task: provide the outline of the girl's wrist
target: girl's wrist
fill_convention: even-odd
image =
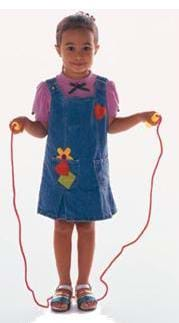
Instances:
[[[139,119],[140,121],[138,122],[146,122],[147,121],[148,113],[149,112],[142,112],[140,113],[139,114]]]
[[[25,116],[24,118],[23,116],[24,129],[26,129],[29,125],[31,121]]]
[[[143,112],[139,113],[137,113],[136,116],[138,123],[143,122],[145,122],[145,117]]]

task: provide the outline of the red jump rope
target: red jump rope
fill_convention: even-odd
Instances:
[[[98,302],[104,299],[108,292],[108,285],[103,278],[106,273],[111,267],[113,263],[117,260],[119,256],[123,253],[124,249],[134,244],[139,240],[146,230],[149,225],[151,217],[152,205],[153,192],[154,178],[161,158],[163,153],[163,146],[161,138],[159,133],[159,129],[162,119],[162,118],[157,112],[151,117],[151,122],[157,125],[156,131],[160,146],[160,151],[154,168],[152,174],[151,179],[150,190],[149,203],[148,214],[145,226],[143,228],[136,238],[122,246],[121,249],[108,265],[103,271],[100,277],[100,281],[104,284],[105,288],[106,289],[104,293],[101,297],[97,299]],[[24,275],[25,283],[27,288],[32,294],[33,298],[35,302],[39,307],[47,308],[51,305],[49,303],[52,296],[47,298],[47,303],[46,305],[39,303],[35,295],[34,290],[30,286],[28,281],[27,266],[26,256],[24,250],[22,240],[22,228],[21,223],[20,216],[17,209],[16,202],[16,193],[15,182],[14,163],[13,140],[14,136],[13,133],[18,132],[22,130],[21,125],[14,121],[11,125],[11,164],[12,178],[13,200],[13,205],[15,213],[18,223],[18,227],[19,231],[18,231],[20,251],[23,258],[24,266]],[[152,125],[148,122],[146,122],[147,127]]]

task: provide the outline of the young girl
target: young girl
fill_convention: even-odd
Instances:
[[[39,196],[38,212],[54,220],[54,249],[59,279],[59,284],[55,291],[51,304],[52,310],[61,312],[69,310],[73,291],[70,274],[71,258],[71,243],[72,233],[75,226],[78,234],[78,277],[76,282],[75,291],[78,307],[82,310],[95,310],[97,302],[93,294],[89,279],[93,258],[95,243],[95,221],[109,219],[117,211],[111,190],[108,171],[107,133],[115,133],[126,130],[141,122],[150,121],[155,111],[144,112],[121,118],[116,116],[118,108],[118,98],[114,83],[103,77],[94,74],[91,70],[93,59],[99,49],[98,38],[98,30],[93,17],[81,12],[66,17],[58,24],[56,34],[56,49],[63,62],[62,72],[57,76],[39,84],[34,101],[33,110],[35,122],[24,116],[13,119],[10,126],[14,133],[19,133],[25,129],[30,134],[36,137],[47,137],[47,139],[42,178]],[[19,128],[13,126],[13,122],[18,122]]]

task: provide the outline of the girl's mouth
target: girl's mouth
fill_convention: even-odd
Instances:
[[[84,63],[74,63],[76,62],[72,63],[74,66],[82,66],[86,64]]]

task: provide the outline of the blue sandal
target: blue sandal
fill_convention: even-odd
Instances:
[[[72,291],[72,287],[69,285],[59,285],[56,290],[54,295],[51,301],[51,310],[58,312],[65,312],[69,310],[71,305]]]
[[[92,292],[92,288],[91,288],[90,284],[80,284],[82,285],[77,285],[75,291],[76,296],[77,300],[77,304],[78,308],[79,309],[83,311],[91,311],[96,309],[97,305],[97,301]]]

